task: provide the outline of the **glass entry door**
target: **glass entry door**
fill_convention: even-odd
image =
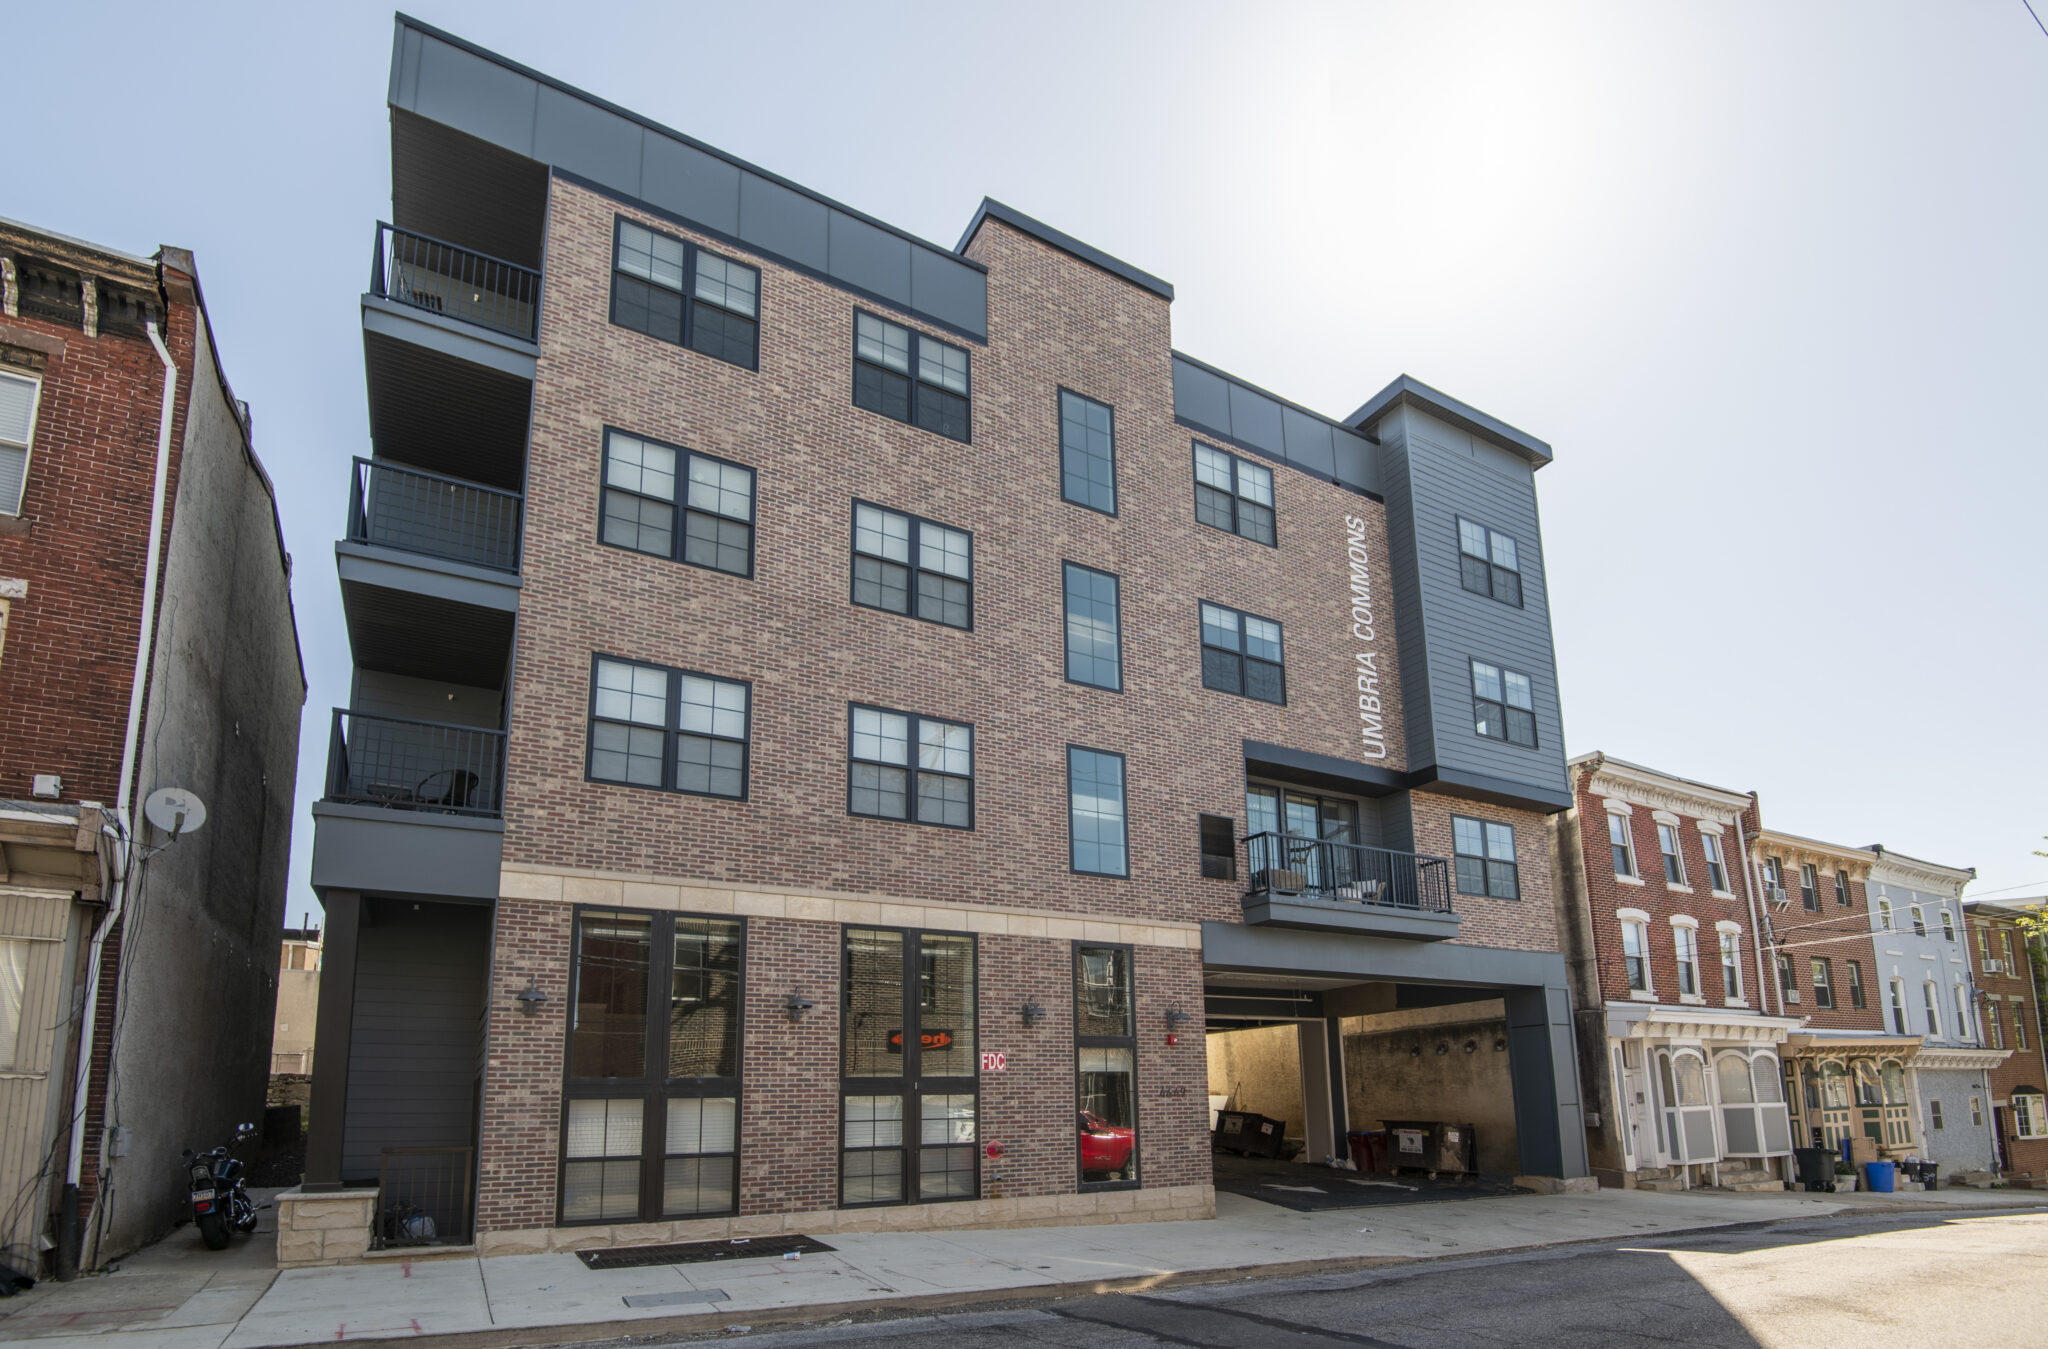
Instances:
[[[842,991],[842,1207],[968,1198],[978,1195],[977,1130],[978,1100],[976,949],[972,935],[849,927],[845,933]]]
[[[1303,888],[1313,891],[1336,890],[1359,879],[1359,857],[1348,846],[1360,843],[1357,805],[1354,801],[1255,785],[1247,790],[1248,834],[1284,834],[1287,841],[1282,846],[1283,856],[1272,857],[1272,864],[1299,874]],[[1321,848],[1312,845],[1319,842],[1345,846]]]

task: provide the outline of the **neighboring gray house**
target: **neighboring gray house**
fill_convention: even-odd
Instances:
[[[1961,891],[1975,876],[1974,869],[1949,867],[1908,857],[1873,844],[1868,850],[1877,857],[1865,886],[1877,959],[1876,991],[1891,1031],[1925,1037],[1912,1062],[1916,1119],[1925,1155],[1949,1172],[1990,1170],[1993,1165],[1989,1075],[2007,1051],[1984,1048],[1963,919]]]

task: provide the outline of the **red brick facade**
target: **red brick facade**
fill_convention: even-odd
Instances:
[[[1760,870],[1774,859],[1779,865],[1787,906],[1772,911],[1771,922],[1780,952],[1789,962],[1793,983],[1785,990],[1786,1014],[1806,1017],[1808,1026],[1821,1029],[1887,1031],[1886,978],[1881,974],[1864,884],[1871,855],[1778,833],[1766,832],[1756,835],[1754,847]],[[1820,1006],[1814,994],[1814,961],[1824,962],[1834,994],[1832,1008]],[[1817,908],[1807,909],[1801,883],[1803,865],[1815,867]],[[1852,990],[1852,962],[1862,981],[1864,1006],[1856,1007]],[[1845,896],[1837,882],[1837,871],[1847,870],[1851,879]]]
[[[1983,1031],[1982,1044],[2011,1051],[2008,1058],[1990,1073],[1993,1121],[2001,1159],[2008,1174],[2025,1177],[2037,1186],[2048,1185],[2048,1137],[2021,1138],[2012,1098],[2015,1091],[2048,1092],[2048,1061],[2045,1057],[2034,963],[2030,957],[2026,933],[2010,913],[1984,905],[1967,910],[1966,929],[1970,957],[1978,987],[1977,1012]]]

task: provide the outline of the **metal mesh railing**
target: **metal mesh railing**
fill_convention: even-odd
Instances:
[[[378,1209],[372,1244],[374,1248],[468,1244],[472,1240],[471,1185],[474,1151],[467,1147],[400,1147],[381,1150]]]
[[[372,294],[530,341],[536,340],[541,272],[380,222],[373,259]]]
[[[353,541],[379,545],[508,572],[518,571],[522,501],[520,494],[381,461],[356,457],[353,467],[348,537]]]
[[[502,731],[370,715],[335,708],[330,743],[328,800],[403,809],[495,817],[502,813],[502,773],[505,737]]]
[[[1301,895],[1403,909],[1445,913],[1452,912],[1449,866],[1445,859],[1383,849],[1267,832],[1246,838],[1251,895]]]

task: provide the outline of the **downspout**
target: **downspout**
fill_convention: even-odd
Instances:
[[[1738,845],[1744,858],[1750,911],[1752,919],[1751,928],[1759,967],[1760,999],[1764,1013],[1769,1015],[1769,1003],[1761,995],[1773,989],[1777,990],[1778,1015],[1785,1015],[1783,995],[1775,959],[1766,960],[1765,935],[1769,923],[1768,904],[1758,905],[1760,875],[1755,859],[1750,852],[1740,814],[1735,819],[1738,835]]]
[[[60,1204],[57,1270],[60,1281],[77,1277],[81,1235],[79,1205],[88,1091],[105,941],[122,915],[136,876],[132,864],[135,834],[131,812],[132,790],[144,704],[146,679],[151,661],[174,408],[179,372],[160,336],[156,321],[147,322],[146,333],[164,369],[154,484],[139,631],[115,808],[116,848],[114,869],[117,883],[89,945],[85,998],[81,1010],[68,1158]]]

